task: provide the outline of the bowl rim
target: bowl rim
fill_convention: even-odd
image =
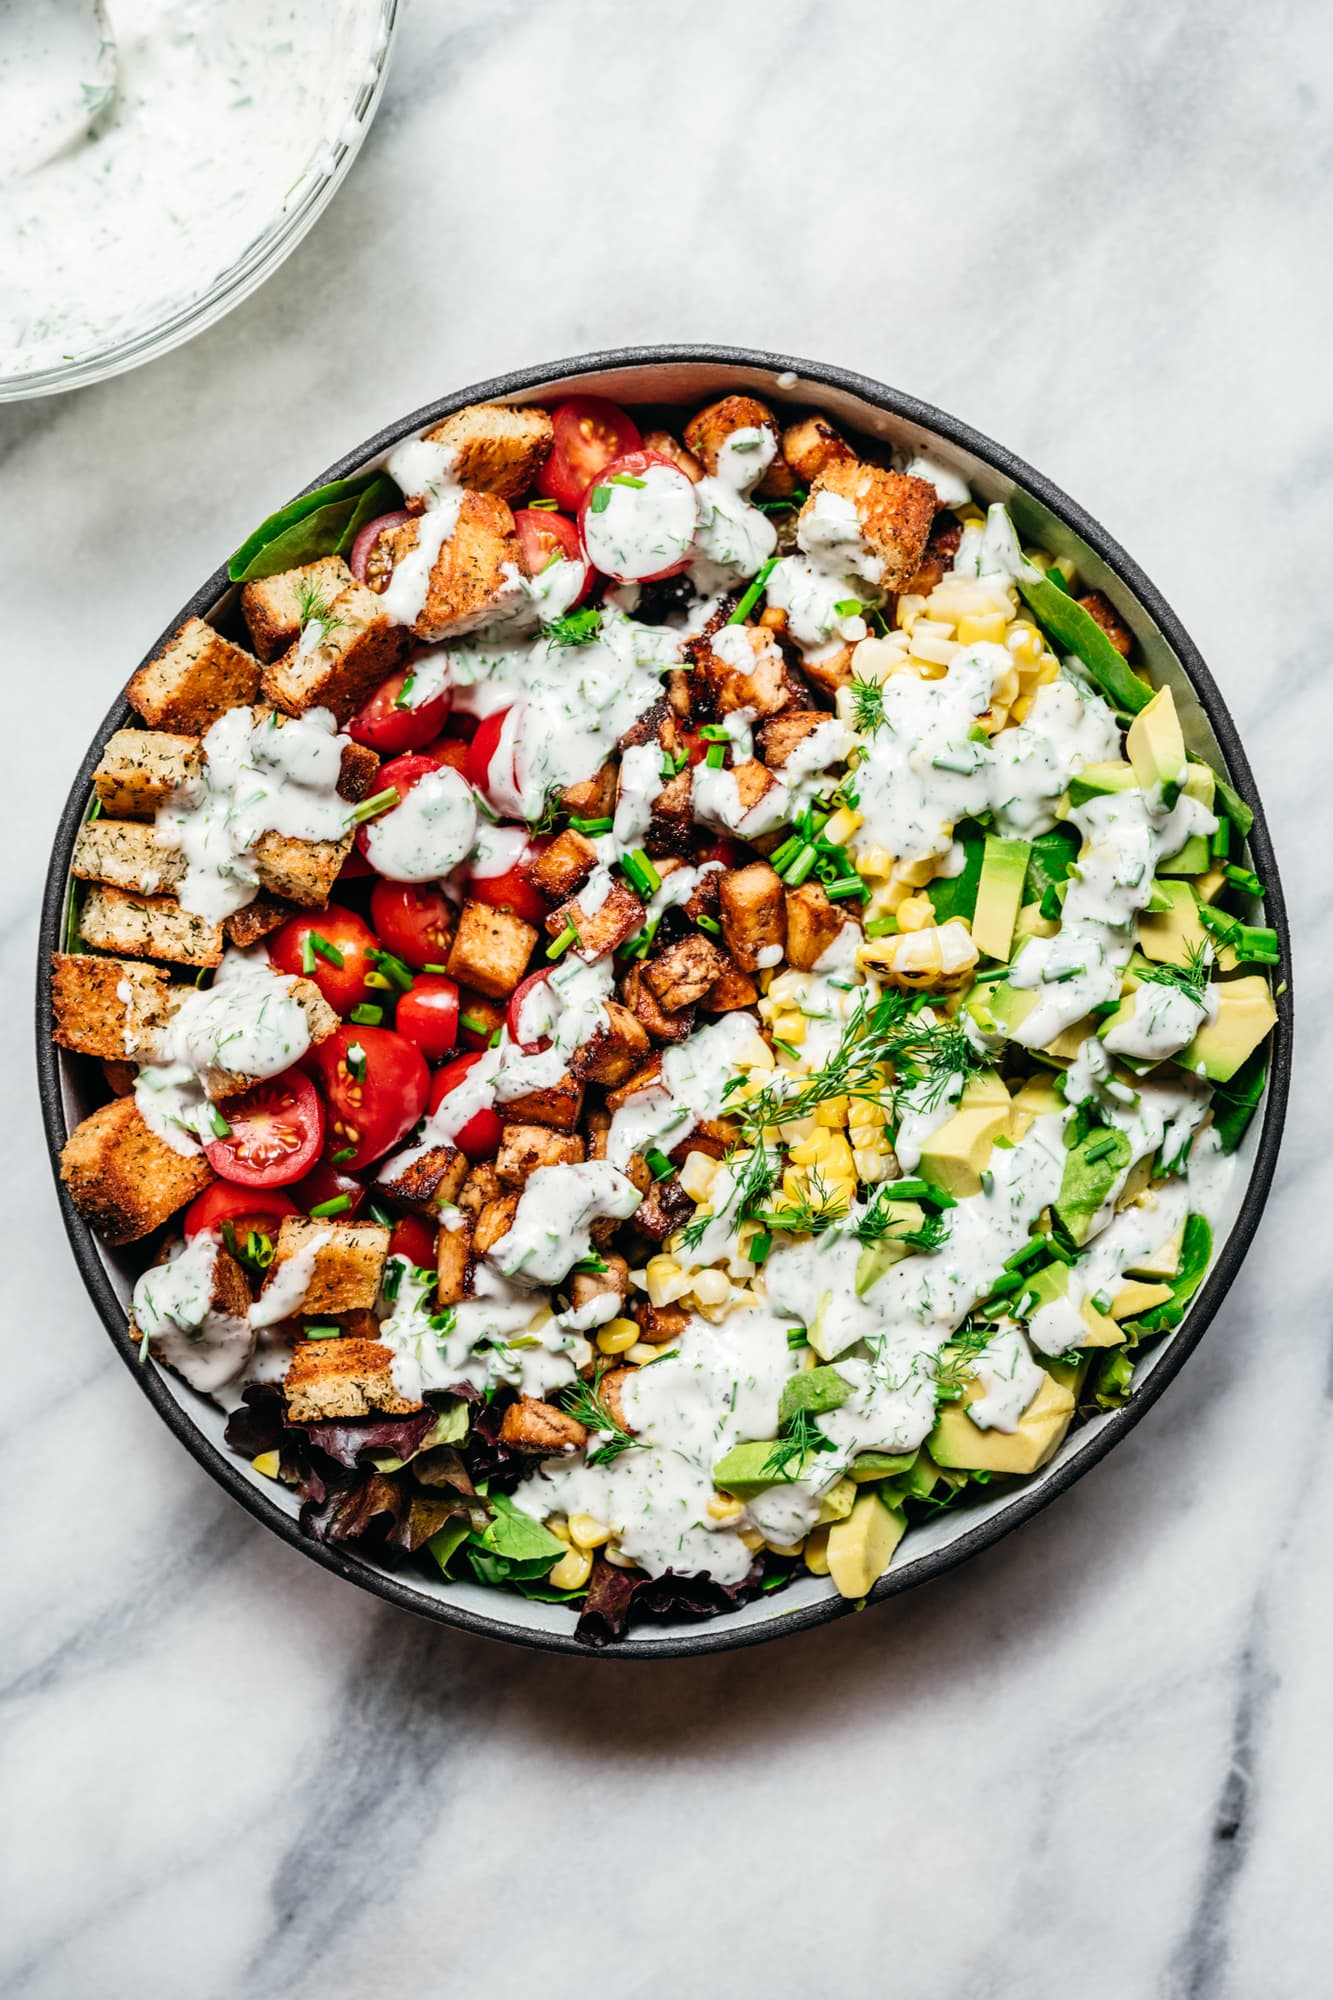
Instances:
[[[991,1546],[1052,1503],[1120,1442],[1164,1392],[1201,1340],[1241,1267],[1267,1202],[1280,1149],[1290,1084],[1293,1007],[1290,937],[1285,902],[1266,817],[1237,727],[1196,645],[1158,588],[1095,518],[1016,454],[956,418],[901,390],[829,364],[735,346],[660,344],[601,350],[507,372],[435,400],[384,427],[312,480],[303,492],[352,473],[411,434],[472,403],[508,399],[620,370],[699,365],[795,376],[801,386],[841,391],[958,446],[1025,490],[1083,539],[1149,615],[1175,654],[1221,747],[1228,771],[1255,813],[1249,841],[1265,888],[1266,919],[1278,933],[1286,982],[1279,996],[1259,1137],[1248,1182],[1229,1235],[1181,1323],[1130,1400],[1107,1417],[1041,1484],[1020,1487],[983,1521],[880,1578],[864,1602],[875,1604],[942,1575]],[[70,859],[97,760],[109,735],[134,715],[121,691],[100,725],[75,777],[54,836],[39,923],[36,1013],[38,1086],[45,1136],[64,1227],[85,1287],[123,1363],[177,1438],[212,1478],[284,1541],[334,1574],[394,1605],[457,1629],[541,1651],[611,1659],[662,1659],[734,1650],[821,1626],[860,1607],[835,1595],[785,1613],[775,1598],[773,1617],[732,1625],[727,1615],[654,1639],[630,1637],[598,1650],[567,1634],[526,1627],[433,1597],[367,1559],[312,1539],[191,1421],[158,1369],[141,1368],[126,1336],[126,1317],[105,1270],[95,1233],[74,1208],[59,1175],[59,1153],[67,1133],[61,1089],[62,1053],[51,1039],[51,953],[59,949]],[[206,615],[230,586],[225,560],[180,610],[145,656],[150,659],[188,617]]]

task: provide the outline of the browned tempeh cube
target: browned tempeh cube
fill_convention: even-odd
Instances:
[[[771,769],[782,769],[797,748],[819,728],[835,719],[825,712],[816,710],[793,710],[770,719],[757,733],[758,748],[765,764]]]
[[[786,892],[787,943],[786,948],[789,964],[800,970],[810,970],[838,936],[848,918],[842,907],[830,902],[821,884],[808,882]]]
[[[456,1304],[466,1295],[472,1252],[472,1236],[470,1224],[465,1218],[449,1218],[453,1226],[441,1226],[437,1235],[437,1299],[441,1306]]]
[[[502,1194],[484,1204],[476,1218],[473,1230],[473,1249],[477,1256],[484,1255],[509,1232],[517,1211],[520,1195],[515,1192]]]
[[[728,950],[736,966],[746,973],[779,965],[785,944],[785,911],[782,881],[768,862],[756,861],[743,869],[723,871],[719,884],[719,899],[722,928]]]
[[[554,1086],[530,1091],[506,1101],[504,1107],[506,1115],[515,1122],[541,1125],[565,1132],[573,1131],[578,1123],[584,1096],[583,1085],[568,1072]]]
[[[628,1289],[628,1262],[623,1256],[613,1253],[605,1258],[607,1269],[603,1272],[575,1272],[569,1281],[571,1305],[576,1312],[590,1305],[594,1299],[610,1298],[618,1307],[625,1301]]]
[[[741,1010],[755,1005],[759,997],[758,987],[752,977],[735,966],[734,962],[729,961],[700,1004],[704,1012],[717,1013]]]
[[[502,1187],[521,1190],[531,1175],[540,1167],[582,1162],[585,1157],[583,1139],[539,1124],[507,1123],[502,1127],[502,1139],[496,1161],[496,1174]]]
[[[585,1444],[588,1435],[583,1425],[571,1416],[549,1404],[527,1396],[522,1396],[505,1410],[501,1423],[500,1440],[517,1450],[548,1456],[571,1452]]]
[[[1106,596],[1101,591],[1094,591],[1080,596],[1077,601],[1101,629],[1117,652],[1127,659],[1133,648],[1133,636],[1128,626]]]
[[[449,975],[492,998],[502,998],[512,993],[523,977],[539,934],[535,927],[506,912],[472,900],[464,902],[457,929],[446,963]]]
[[[621,980],[622,1000],[646,1034],[654,1041],[662,1043],[680,1042],[687,1038],[693,1027],[693,1013],[687,1008],[674,1013],[666,1011],[644,978],[642,966],[634,964],[627,969]]]
[[[528,868],[529,877],[535,887],[552,902],[560,902],[573,895],[588,877],[597,862],[597,851],[591,840],[573,829],[566,829],[559,834],[551,844]]]
[[[729,627],[709,640],[699,640],[692,650],[720,716],[743,709],[757,716],[774,716],[808,699],[771,632],[760,626]]]
[[[620,881],[613,881],[600,906],[589,912],[578,898],[568,901],[546,918],[546,928],[553,938],[572,927],[576,935],[569,949],[584,962],[589,964],[617,948],[642,929],[645,917],[644,903]]]
[[[643,979],[666,1012],[673,1013],[698,1002],[718,978],[726,965],[726,955],[706,937],[693,931],[643,966]]]
[[[613,1114],[641,1090],[656,1087],[661,1083],[662,1061],[660,1054],[654,1054],[644,1066],[627,1079],[625,1083],[606,1092],[606,1109]]]
[[[689,1327],[689,1312],[677,1305],[655,1307],[646,1300],[638,1300],[635,1305],[633,1315],[638,1324],[641,1339],[651,1345],[666,1346],[681,1339]]]
[[[589,819],[613,816],[618,791],[618,765],[608,760],[590,779],[570,785],[560,795],[560,807],[571,816]]]
[[[649,1038],[647,1032],[628,1008],[608,998],[603,1004],[607,1019],[605,1026],[597,1030],[589,1040],[569,1054],[570,1072],[580,1080],[606,1085],[618,1084],[645,1060],[649,1052]]]
[[[450,1144],[439,1144],[428,1148],[403,1162],[401,1155],[392,1155],[375,1170],[375,1185],[385,1197],[412,1212],[432,1219],[444,1206],[456,1202],[469,1172],[469,1164],[466,1155]]]
[[[787,426],[782,433],[781,446],[783,456],[798,481],[808,487],[828,467],[836,463],[855,463],[855,453],[833,426],[820,416],[810,416]]]

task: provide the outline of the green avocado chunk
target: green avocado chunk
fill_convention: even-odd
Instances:
[[[712,1467],[714,1484],[742,1501],[775,1486],[804,1478],[820,1463],[821,1453],[811,1451],[792,1457],[783,1464],[774,1464],[774,1456],[778,1449],[777,1440],[759,1440],[739,1443]]]
[[[1072,1242],[1080,1246],[1086,1242],[1093,1217],[1102,1206],[1117,1178],[1130,1161],[1131,1144],[1125,1134],[1113,1128],[1095,1128],[1067,1153],[1060,1192],[1054,1205],[1054,1212]]]
[[[785,1427],[798,1412],[819,1415],[836,1409],[848,1400],[852,1392],[851,1386],[834,1366],[825,1365],[791,1375],[784,1385],[779,1404],[779,1428]]]
[[[997,960],[1008,961],[1012,948],[1014,928],[1021,905],[1031,852],[1030,844],[1022,840],[1004,839],[988,834],[985,839],[984,852],[971,928],[974,941],[980,951]]]

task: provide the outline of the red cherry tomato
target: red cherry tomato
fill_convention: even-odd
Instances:
[[[647,450],[630,452],[607,465],[586,492],[579,511],[579,532],[588,560],[604,573],[622,581],[650,582],[676,575],[688,567],[693,554],[695,500],[692,481],[673,461],[660,452]],[[688,495],[689,533],[672,555],[664,548],[657,551],[669,557],[660,567],[645,571],[631,565],[622,568],[605,549],[601,549],[599,561],[598,496],[617,492],[615,481],[620,480],[631,504],[640,498],[636,490],[644,485],[644,475],[655,468],[665,468],[674,484],[680,487],[683,498]],[[641,559],[651,561],[657,559],[653,553]]]
[[[458,1046],[464,1050],[478,1051],[490,1046],[492,1037],[505,1023],[506,1008],[492,999],[461,987]]]
[[[500,739],[509,710],[500,710],[481,721],[468,749],[465,774],[477,789],[489,795],[492,763],[500,743]],[[512,772],[500,773],[496,776],[511,776]]]
[[[612,401],[595,397],[575,397],[557,406],[553,413],[553,448],[535,484],[541,497],[552,498],[567,512],[575,512],[593,478],[613,460],[639,448],[642,434],[627,413]]]
[[[514,519],[529,576],[535,579],[557,558],[581,563],[584,572],[582,582],[568,606],[571,610],[582,602],[592,584],[594,572],[587,562],[575,523],[563,515],[541,510],[522,509],[515,512]]]
[[[365,583],[370,554],[381,535],[395,527],[415,518],[408,510],[403,509],[390,512],[371,520],[356,536],[348,556],[348,565],[359,582]]]
[[[183,1221],[184,1234],[187,1241],[204,1231],[219,1230],[224,1222],[231,1222],[238,1243],[243,1247],[248,1233],[252,1230],[272,1236],[283,1218],[300,1212],[295,1201],[281,1191],[241,1187],[226,1181],[218,1181],[204,1191],[186,1209]]]
[[[528,871],[532,862],[551,844],[547,838],[530,841],[512,867],[495,874],[475,875],[470,879],[468,893],[471,898],[493,908],[507,911],[521,920],[539,927],[543,924],[550,906],[529,879]]]
[[[350,882],[372,876],[375,872],[359,848],[354,843],[346,857],[336,879],[336,885]]]
[[[309,1078],[294,1068],[264,1081],[225,1103],[222,1111],[230,1127],[228,1135],[209,1142],[204,1149],[211,1164],[221,1177],[245,1188],[265,1188],[286,1185],[302,1177],[318,1155],[324,1136],[324,1110]]]
[[[453,927],[452,909],[442,891],[436,884],[399,884],[377,878],[370,899],[371,923],[386,949],[416,969],[443,965],[447,959]]]
[[[523,1040],[520,1031],[520,1022],[525,1001],[534,990],[547,982],[547,971],[538,971],[527,976],[514,991],[509,1000],[506,1019],[509,1036],[526,1054],[540,1053],[551,1046],[550,1036],[542,1036],[535,1040]]]
[[[429,1069],[419,1050],[402,1036],[388,1029],[344,1025],[312,1051],[310,1060],[329,1107],[328,1144],[329,1153],[351,1151],[351,1157],[339,1162],[350,1174],[389,1151],[411,1128],[424,1110],[430,1087]]]
[[[704,762],[709,745],[705,742],[696,728],[688,728],[680,731],[680,739],[687,753],[689,766],[692,768]]]
[[[422,973],[415,980],[412,988],[399,999],[395,1015],[396,1030],[419,1048],[428,1061],[436,1062],[453,1050],[457,1043],[459,1012],[459,994],[457,984],[447,977]]]
[[[419,1217],[411,1214],[400,1217],[393,1223],[387,1255],[404,1257],[412,1264],[420,1268],[434,1270],[437,1259],[437,1231]]]
[[[377,938],[363,919],[352,911],[331,903],[326,909],[292,917],[267,939],[270,961],[283,973],[310,977],[330,1005],[344,1015],[369,997],[364,976],[374,969],[368,954],[377,948]],[[326,956],[319,945],[336,954],[341,964]],[[317,940],[307,951],[306,938]]]
[[[326,1156],[314,1163],[309,1173],[291,1187],[291,1194],[307,1216],[313,1209],[346,1196],[349,1205],[338,1210],[332,1220],[351,1220],[366,1200],[367,1190],[361,1182]]]
[[[376,787],[377,791],[393,788],[399,793],[397,804],[401,803],[422,778],[440,768],[438,760],[432,755],[415,752],[396,757],[383,764],[377,776]],[[357,827],[356,842],[362,852],[368,856],[369,823],[363,823]]]
[[[442,730],[452,704],[452,689],[448,688],[415,707],[397,706],[399,698],[414,670],[411,662],[383,682],[346,726],[353,739],[389,757],[423,748]]]
[[[493,1157],[498,1150],[502,1134],[502,1121],[493,1108],[486,1105],[475,1112],[457,1131],[453,1143],[473,1161]],[[431,1114],[459,1087],[475,1064],[480,1060],[483,1052],[478,1051],[458,1057],[437,1072],[430,1088],[429,1110]]]
[[[702,857],[702,861],[719,863],[726,869],[742,866],[744,851],[740,844],[724,836],[720,836],[711,842]]]

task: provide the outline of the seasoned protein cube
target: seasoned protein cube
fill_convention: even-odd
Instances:
[[[704,469],[698,458],[681,443],[671,432],[661,429],[654,429],[643,434],[642,445],[645,451],[655,452],[667,458],[696,483],[703,477]]]
[[[473,1231],[473,1251],[479,1257],[487,1252],[509,1232],[516,1214],[520,1198],[517,1192],[502,1193],[484,1204],[476,1218]]]
[[[159,808],[178,787],[197,782],[202,776],[204,763],[201,745],[197,737],[136,729],[122,729],[110,736],[93,775],[93,788],[105,812],[113,818],[152,819]]]
[[[568,949],[588,965],[617,948],[644,927],[645,905],[628,887],[618,881],[612,883],[601,904],[589,912],[577,898],[567,902],[546,918],[546,926],[553,939],[572,927],[576,936]]]
[[[131,957],[143,957],[200,967],[218,966],[223,956],[223,927],[184,911],[170,898],[141,896],[96,883],[85,896],[78,927],[83,940],[93,948]]]
[[[71,1132],[61,1152],[61,1176],[77,1209],[112,1246],[135,1241],[159,1227],[214,1180],[214,1172],[203,1152],[179,1155],[152,1131],[142,1118],[132,1097],[126,1095],[101,1107]]]
[[[937,506],[935,490],[927,481],[857,461],[827,464],[815,480],[800,517],[799,532],[804,547],[812,533],[818,533],[820,495],[827,494],[849,503],[854,508],[869,562],[858,570],[885,592],[901,590],[917,570],[928,541]]]
[[[618,793],[618,764],[608,760],[590,779],[578,782],[568,787],[561,793],[559,802],[562,810],[574,817],[596,819],[613,815]]]
[[[695,1206],[677,1178],[665,1181],[654,1181],[633,1216],[633,1228],[659,1245],[687,1223]]]
[[[627,969],[621,980],[622,1001],[645,1033],[655,1041],[666,1043],[684,1041],[693,1029],[693,1014],[688,1008],[673,1014],[664,1009],[643,976],[643,968],[635,963]]]
[[[461,486],[511,501],[525,494],[534,483],[549,454],[553,435],[552,419],[545,408],[484,403],[459,410],[422,435],[428,440],[446,447],[453,479]],[[423,504],[427,495],[410,491],[408,505]]]
[[[159,845],[152,827],[136,820],[121,821],[103,818],[85,823],[79,830],[70,864],[71,872],[77,879],[103,882],[120,889],[147,895],[176,890],[187,869],[183,854]]]
[[[392,1156],[376,1170],[375,1180],[377,1191],[400,1206],[429,1219],[437,1215],[441,1209],[457,1200],[469,1171],[467,1156],[453,1146],[446,1143],[429,1147],[421,1152],[410,1152],[406,1162]]]
[[[779,431],[776,419],[768,406],[754,398],[741,395],[728,395],[700,410],[685,427],[684,438],[687,449],[700,461],[706,474],[716,475],[722,449],[728,439],[738,431],[763,430],[769,434],[776,452],[779,445]]]
[[[591,841],[572,828],[561,832],[544,852],[529,865],[528,874],[533,885],[552,902],[559,902],[571,896],[582,886],[597,863],[597,850]]]
[[[639,1326],[640,1338],[650,1345],[669,1346],[678,1342],[688,1331],[690,1320],[689,1312],[677,1305],[655,1307],[646,1299],[636,1300],[633,1315]]]
[[[493,1163],[489,1161],[482,1161],[471,1166],[456,1202],[460,1211],[474,1222],[487,1202],[500,1198],[501,1190]]]
[[[492,998],[506,998],[522,980],[539,933],[536,928],[509,913],[472,900],[465,901],[446,964],[449,976]]]
[[[274,1258],[266,1274],[260,1303],[282,1297],[286,1317],[339,1314],[372,1308],[378,1295],[391,1232],[375,1222],[345,1222],[290,1216],[283,1219],[274,1244]],[[284,1267],[314,1246],[313,1255],[298,1268],[298,1277],[309,1263],[304,1285],[294,1298],[286,1296],[293,1283],[291,1275],[283,1277]]]
[[[458,1303],[467,1294],[472,1261],[472,1233],[470,1223],[462,1215],[453,1215],[443,1222],[437,1234],[437,1301],[441,1307]]]
[[[734,765],[732,770],[740,808],[740,833],[745,834],[745,821],[753,816],[780,782],[758,759],[752,758]]]
[[[394,1385],[394,1351],[373,1339],[343,1337],[298,1343],[294,1349],[284,1384],[288,1421],[295,1424],[363,1418],[375,1413],[408,1414],[421,1407],[420,1400],[407,1397]]]
[[[962,523],[951,513],[941,512],[936,517],[921,563],[905,588],[908,594],[928,596],[953,568],[962,533]]]
[[[832,425],[818,415],[798,420],[783,431],[781,441],[782,455],[798,482],[808,487],[829,467],[835,464],[855,462],[855,453]]]
[[[608,998],[602,1003],[607,1020],[586,1042],[571,1052],[569,1059],[571,1075],[582,1081],[591,1081],[605,1086],[618,1084],[645,1060],[649,1052],[649,1038],[645,1029],[628,1008]]]
[[[693,773],[687,766],[665,783],[652,802],[652,814],[645,840],[645,849],[657,861],[667,856],[684,857],[690,850],[693,826]]]
[[[730,956],[738,968],[746,973],[773,968],[781,962],[785,945],[785,911],[782,880],[767,862],[757,861],[742,869],[723,871],[719,884],[719,900],[723,933]]]
[[[581,1163],[585,1156],[583,1141],[575,1135],[562,1133],[541,1124],[506,1123],[503,1127],[501,1145],[495,1162],[498,1181],[506,1189],[521,1189],[535,1170],[541,1167]]]
[[[756,716],[773,716],[808,699],[808,695],[792,672],[780,647],[766,627],[729,625],[709,639],[697,641],[691,650],[710,690],[719,716],[742,709]]]
[[[492,494],[464,492],[452,531],[442,542],[430,568],[423,603],[410,628],[429,644],[464,635],[519,599],[524,564],[513,516],[506,502]],[[395,568],[414,551],[430,517],[417,517],[386,533],[379,545]]]
[[[741,970],[729,959],[726,965],[701,1002],[704,1012],[718,1013],[741,1010],[755,1005],[759,996],[757,984],[749,975]]]
[[[517,1450],[547,1456],[569,1453],[584,1446],[588,1435],[584,1426],[571,1416],[549,1404],[528,1396],[522,1396],[505,1410],[501,1424],[500,1437],[502,1442]]]
[[[628,1293],[628,1264],[626,1258],[613,1253],[604,1259],[607,1267],[604,1272],[574,1272],[569,1281],[571,1305],[576,1312],[588,1307],[598,1298],[612,1301],[613,1310],[606,1317],[615,1317],[615,1309],[623,1305]]]
[[[157,655],[131,677],[126,692],[130,703],[152,728],[200,735],[231,707],[255,700],[260,680],[260,663],[254,656],[226,640],[202,619],[191,617]]]
[[[132,1056],[140,1061],[152,1060],[169,1015],[167,973],[134,961],[83,954],[52,954],[52,999],[56,1023],[53,1037],[57,1044],[79,1054],[118,1062]]]
[[[637,1071],[622,1085],[607,1092],[605,1101],[607,1111],[613,1114],[620,1109],[635,1095],[643,1090],[656,1087],[661,1083],[662,1061],[660,1054],[654,1054],[641,1070]]]
[[[317,614],[306,620],[296,641],[264,670],[262,685],[265,696],[284,712],[297,716],[317,706],[330,710],[339,723],[345,723],[400,662],[409,643],[406,629],[393,623],[373,591],[352,580],[329,604],[319,598],[311,608]]]
[[[798,970],[811,970],[818,960],[837,938],[848,919],[842,907],[831,902],[820,884],[808,881],[797,888],[786,890],[786,953],[789,964]]]
[[[673,1013],[698,1003],[726,967],[726,955],[706,937],[693,931],[643,966],[643,979],[666,1012]]]
[[[576,1128],[583,1103],[583,1086],[573,1075],[566,1073],[555,1085],[527,1092],[518,1097],[506,1100],[504,1108],[507,1116],[515,1122],[547,1126],[559,1131],[570,1132]]]
[[[815,710],[794,710],[775,717],[766,723],[756,732],[759,751],[764,763],[771,769],[782,769],[795,751],[818,729],[833,720],[826,712]]]
[[[1133,647],[1133,635],[1108,598],[1101,591],[1094,591],[1079,597],[1077,601],[1101,629],[1117,652],[1128,659]]]
[[[274,661],[298,641],[304,624],[322,608],[332,609],[342,591],[356,582],[351,569],[341,557],[332,556],[243,585],[240,604],[259,660],[268,663]]]

